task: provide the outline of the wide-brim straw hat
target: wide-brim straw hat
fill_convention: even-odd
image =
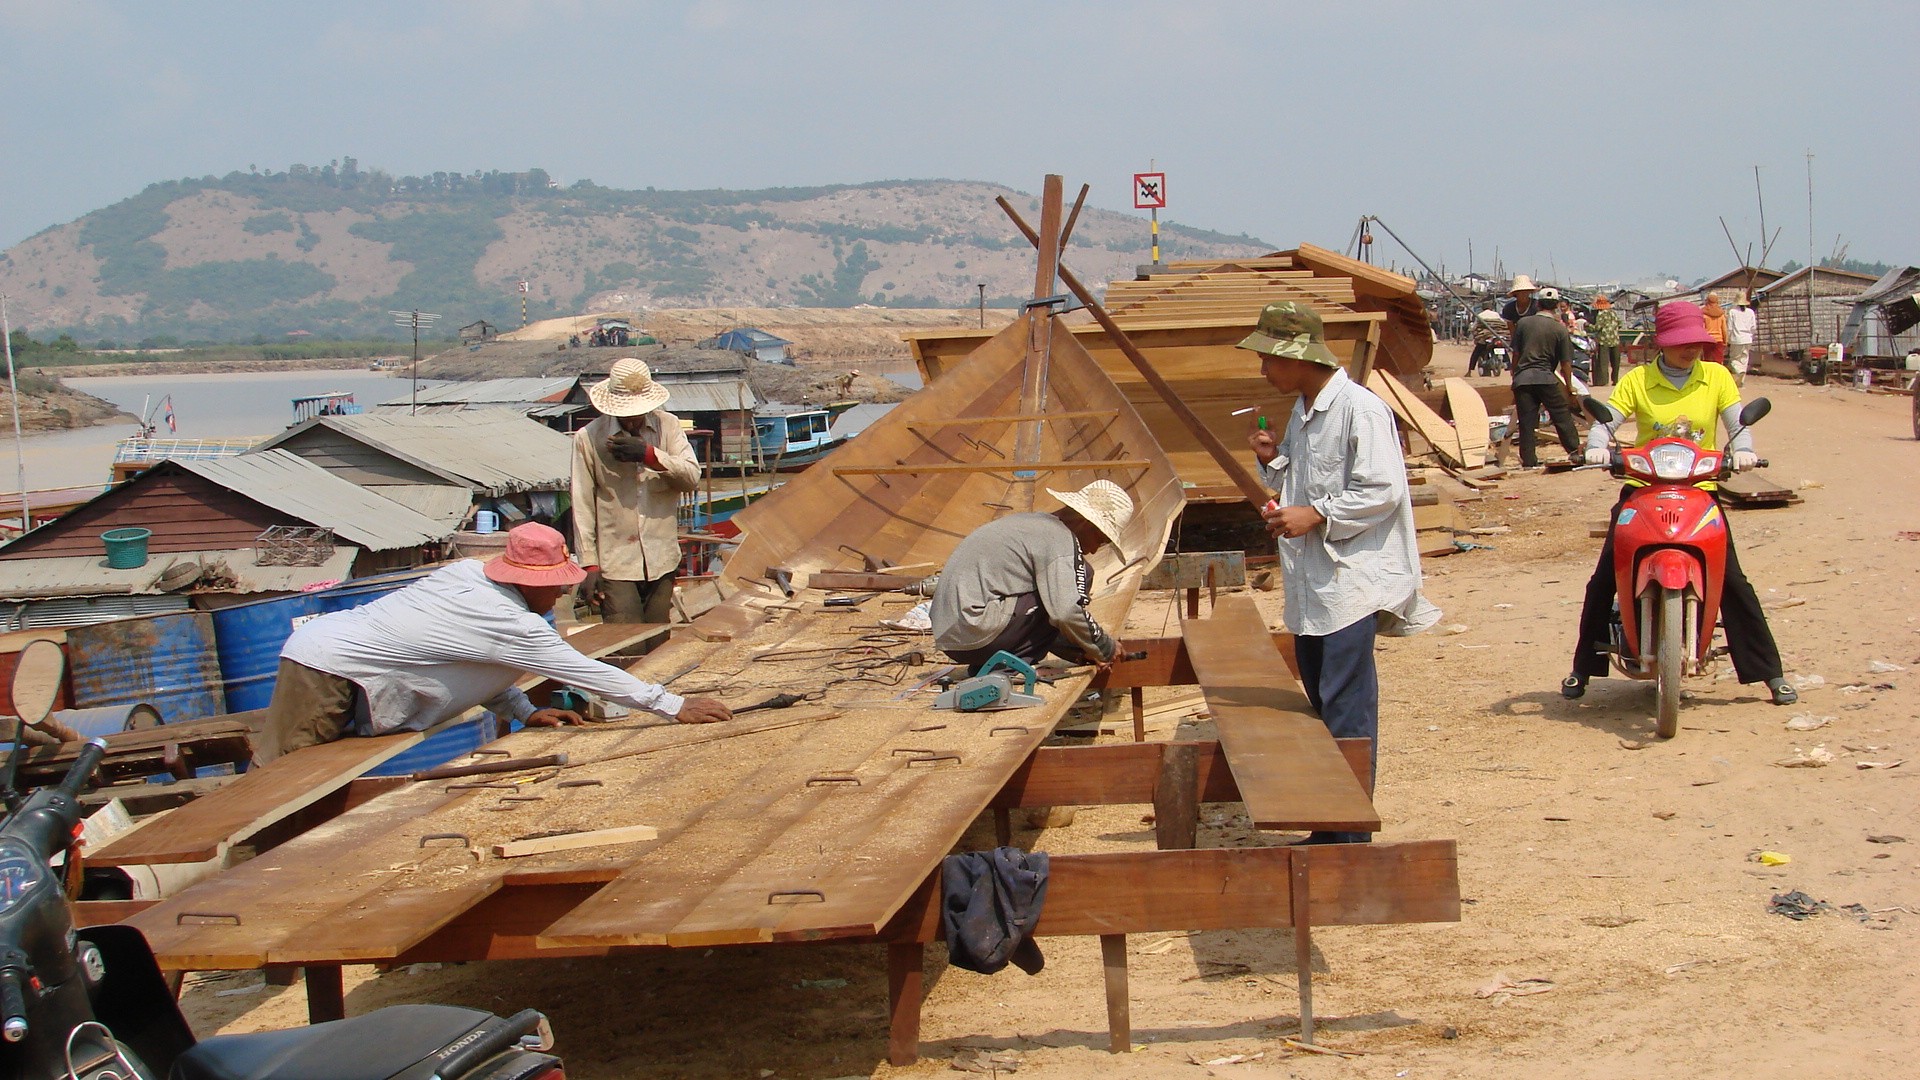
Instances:
[[[1611,301],[1606,295],[1599,295],[1593,301],[1594,308],[1609,308],[1613,306]]]
[[[485,562],[483,571],[489,579],[504,584],[536,587],[553,586],[570,587],[584,580],[586,572],[569,558],[563,535],[549,526],[529,521],[508,531],[505,552]]]
[[[1519,274],[1514,277],[1508,296],[1524,291],[1534,291],[1538,288],[1529,276],[1524,274]]]
[[[1654,341],[1657,347],[1664,348],[1694,344],[1716,344],[1706,329],[1704,316],[1700,307],[1690,302],[1679,301],[1661,305],[1656,313]]]
[[[1117,485],[1108,480],[1096,480],[1075,491],[1063,491],[1047,488],[1047,493],[1095,526],[1117,547],[1122,547],[1121,535],[1133,517],[1134,505],[1127,493]]]
[[[639,358],[626,358],[616,361],[608,378],[588,389],[590,403],[603,415],[617,417],[637,416],[660,409],[671,395],[667,387],[653,379],[648,365]]]

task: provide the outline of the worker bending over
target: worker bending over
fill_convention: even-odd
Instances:
[[[1024,513],[1001,518],[975,530],[958,545],[940,575],[929,613],[936,645],[975,674],[995,652],[1006,651],[1032,664],[1051,652],[1071,662],[1108,663],[1116,652],[1113,638],[1090,614],[1091,574],[1086,556],[1108,542],[1116,544],[1135,510],[1128,494],[1111,481],[1097,480],[1076,491],[1046,490],[1064,506],[1054,513]]]
[[[560,596],[583,579],[584,571],[568,558],[562,534],[543,524],[527,523],[508,531],[505,553],[485,562],[461,560],[366,606],[321,616],[295,630],[283,649],[275,688],[253,761],[261,765],[294,750],[338,739],[347,734],[370,735],[425,729],[477,705],[532,727],[581,722],[578,714],[559,709],[536,709],[514,682],[530,673],[595,693],[612,701],[692,724],[731,719],[728,708],[713,699],[680,697],[611,665],[589,659],[568,644],[544,618]]]

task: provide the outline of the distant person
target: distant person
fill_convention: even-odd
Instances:
[[[1757,314],[1753,307],[1750,293],[1743,291],[1726,315],[1726,363],[1735,380],[1737,386],[1743,386],[1745,376],[1749,368],[1751,348],[1754,342],[1757,328]]]
[[[1092,579],[1087,557],[1109,542],[1117,546],[1135,508],[1125,490],[1107,480],[1097,480],[1076,491],[1045,490],[1063,505],[1053,513],[1023,513],[1003,517],[977,528],[960,542],[942,569],[929,612],[935,644],[954,660],[976,673],[996,652],[1005,651],[1032,664],[1052,653],[1070,661],[1103,664],[1112,661],[1116,647],[1112,634],[1089,613]]]
[[[669,397],[669,389],[654,379],[646,362],[632,357],[615,362],[609,377],[588,390],[589,401],[602,415],[573,435],[572,510],[576,543],[588,573],[581,592],[608,623],[665,623],[670,621],[672,597],[681,557],[677,522],[679,494],[697,489],[700,466],[679,419],[663,408]]]
[[[1620,315],[1614,310],[1611,299],[1603,294],[1594,300],[1594,315],[1588,326],[1595,350],[1592,373],[1595,383],[1611,386],[1616,384],[1621,370],[1621,333],[1623,324]]]
[[[1506,321],[1509,335],[1519,319],[1537,310],[1534,299],[1538,288],[1528,275],[1520,274],[1515,276],[1509,292],[1509,299],[1501,310],[1501,317]]]
[[[1572,385],[1573,349],[1569,333],[1555,312],[1560,300],[1557,290],[1550,288],[1541,290],[1535,301],[1537,310],[1521,318],[1515,328],[1511,350],[1515,421],[1522,467],[1530,469],[1539,467],[1536,445],[1540,412],[1544,406],[1570,460],[1580,458],[1582,450],[1567,395]]]
[[[461,560],[360,608],[323,615],[298,627],[284,645],[273,693],[252,759],[259,766],[293,751],[348,736],[423,730],[478,706],[531,727],[579,724],[582,717],[568,710],[536,708],[514,683],[531,673],[686,723],[705,723],[731,719],[730,710],[715,699],[679,697],[607,663],[589,659],[564,641],[543,616],[585,573],[568,557],[562,535],[544,524],[525,523],[507,532],[505,553],[485,562]]]
[[[1725,364],[1726,360],[1727,330],[1727,314],[1716,295],[1710,293],[1700,309],[1704,322],[1706,332],[1711,341],[1707,348],[1705,359],[1712,362]]]

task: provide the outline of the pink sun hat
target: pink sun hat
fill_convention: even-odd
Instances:
[[[1705,328],[1704,315],[1700,307],[1690,302],[1679,301],[1660,306],[1656,313],[1654,338],[1656,346],[1662,348],[1693,344],[1715,344]]]
[[[490,580],[505,584],[537,587],[552,586],[572,586],[585,579],[585,571],[569,558],[562,534],[547,525],[529,522],[507,531],[505,552],[484,563],[484,573]]]

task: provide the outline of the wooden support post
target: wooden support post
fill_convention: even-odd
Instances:
[[[344,1019],[345,1013],[342,966],[338,964],[323,964],[319,965],[307,965],[304,970],[308,1004],[309,1024],[315,1024]]]
[[[269,964],[263,970],[263,976],[266,986],[285,987],[293,985],[300,973],[299,965],[279,964]]]
[[[887,945],[888,986],[890,1018],[888,1046],[889,1062],[895,1066],[907,1066],[917,1061],[920,1029],[920,1014],[924,993],[924,942],[895,942]]]
[[[1311,956],[1312,948],[1309,888],[1309,853],[1306,847],[1297,846],[1290,849],[1292,926],[1295,945],[1301,1031],[1300,1041],[1311,1046],[1314,1041]]]
[[[1126,935],[1122,934],[1100,935],[1110,1042],[1110,1053],[1118,1054],[1130,1052],[1130,1006],[1129,1002]]]
[[[1186,589],[1186,614],[1188,618],[1199,618],[1199,601],[1200,591],[1198,587],[1194,587]]]
[[[1198,759],[1196,747],[1188,743],[1164,743],[1161,767],[1154,793],[1156,846],[1161,850],[1191,849],[1197,846],[1198,807]]]
[[[1009,808],[995,808],[994,813],[996,844],[1001,847],[1010,846],[1012,842],[1011,812]]]
[[[1145,717],[1144,688],[1140,686],[1135,686],[1130,689],[1130,699],[1132,710],[1133,740],[1136,744],[1145,742],[1145,732],[1144,721]]]

